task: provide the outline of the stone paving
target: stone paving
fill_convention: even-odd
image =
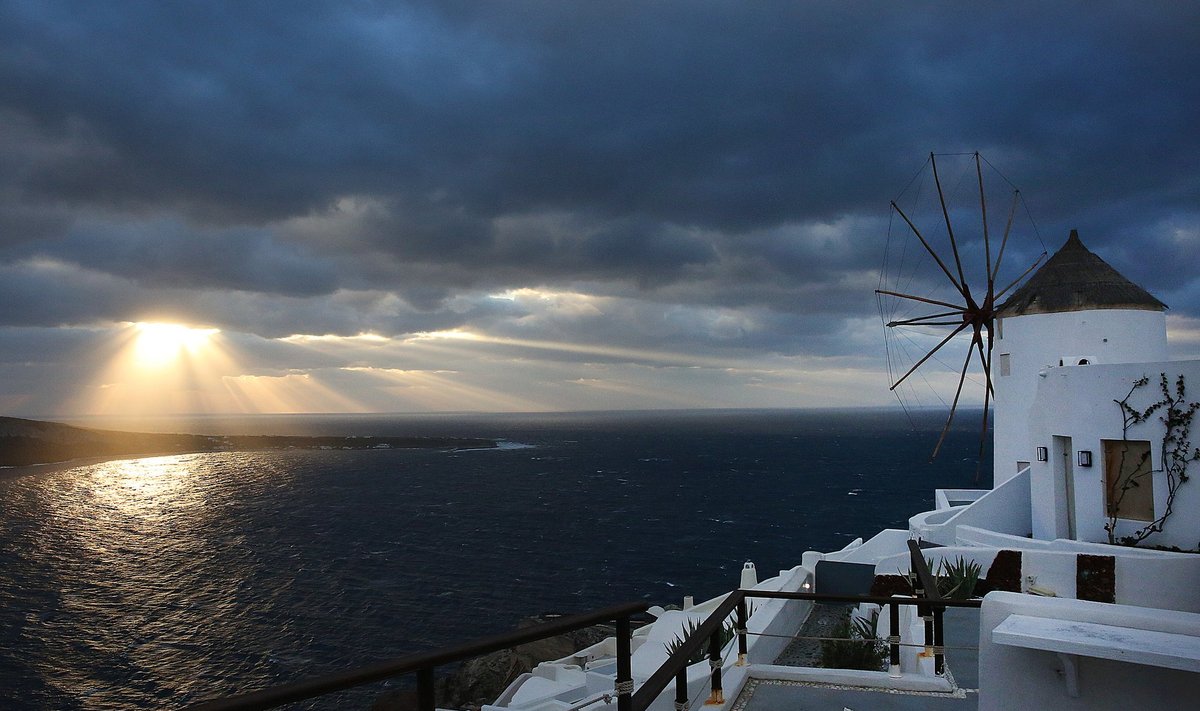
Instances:
[[[819,667],[821,653],[819,640],[810,638],[830,637],[838,624],[849,618],[852,606],[843,604],[815,603],[797,634],[797,639],[793,640],[776,659],[775,664],[788,666]]]

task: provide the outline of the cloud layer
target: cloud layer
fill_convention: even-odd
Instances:
[[[1077,227],[1088,246],[1171,305],[1175,330],[1200,313],[1200,138],[1194,123],[1200,112],[1200,13],[1186,5],[1054,7],[1022,2],[980,11],[952,3],[563,3],[211,3],[182,8],[151,3],[0,2],[0,363],[0,409],[29,414],[64,411],[67,394],[41,395],[35,384],[57,363],[68,391],[96,380],[61,341],[115,333],[121,323],[165,319],[220,329],[239,342],[238,363],[268,363],[273,372],[354,380],[354,368],[427,369],[411,346],[430,332],[463,332],[448,381],[502,394],[479,408],[549,408],[879,403],[882,340],[872,296],[888,230],[888,201],[900,194],[929,152],[979,151],[1021,189],[1043,243],[1053,250]],[[355,337],[366,332],[391,340],[387,359],[361,345],[311,365],[288,335]],[[437,408],[344,384],[369,409]],[[1023,258],[1042,249],[1035,234],[1012,246]],[[49,349],[30,358],[31,339]],[[755,382],[779,385],[766,397]]]

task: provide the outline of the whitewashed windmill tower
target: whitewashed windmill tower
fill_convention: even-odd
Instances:
[[[1051,367],[1084,367],[1094,364],[1141,363],[1167,361],[1166,305],[1122,275],[1085,247],[1074,229],[1067,241],[1034,275],[996,310],[996,362],[992,372],[995,392],[994,421],[994,467],[995,487],[1012,477],[1036,456],[1030,436],[1028,415],[1042,372]]]

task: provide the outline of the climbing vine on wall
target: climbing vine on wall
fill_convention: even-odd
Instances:
[[[1105,527],[1110,543],[1136,545],[1151,535],[1162,531],[1165,523],[1172,513],[1179,487],[1188,481],[1187,467],[1189,462],[1200,459],[1200,448],[1193,448],[1190,439],[1190,426],[1195,415],[1200,408],[1200,402],[1186,403],[1185,378],[1181,374],[1175,382],[1173,391],[1166,374],[1160,375],[1161,398],[1141,411],[1129,403],[1135,393],[1149,383],[1148,376],[1137,380],[1123,399],[1114,401],[1121,409],[1123,417],[1123,441],[1128,442],[1129,428],[1148,421],[1157,414],[1166,429],[1161,444],[1161,470],[1154,470],[1149,466],[1142,466],[1149,455],[1148,450],[1136,466],[1129,467],[1125,460],[1129,447],[1123,447],[1116,477],[1109,483],[1107,520]],[[1129,492],[1147,482],[1157,471],[1165,471],[1167,490],[1166,501],[1161,515],[1143,527],[1126,536],[1116,536],[1117,521],[1121,503]]]

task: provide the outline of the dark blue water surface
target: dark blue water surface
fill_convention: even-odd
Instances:
[[[931,422],[915,431],[900,413],[877,411],[735,412],[429,416],[270,417],[160,422],[157,428],[178,431],[493,437],[524,446],[478,451],[307,451],[201,454],[95,463],[49,470],[0,473],[0,709],[176,708],[200,700],[322,674],[513,628],[521,617],[545,611],[576,612],[631,600],[678,604],[686,593],[700,600],[736,587],[742,562],[754,560],[762,578],[798,564],[804,550],[831,550],[887,527],[906,527],[907,516],[932,507],[934,489],[973,487],[978,420],[964,416],[934,465],[927,462],[938,428]],[[378,687],[313,706],[368,706]]]

